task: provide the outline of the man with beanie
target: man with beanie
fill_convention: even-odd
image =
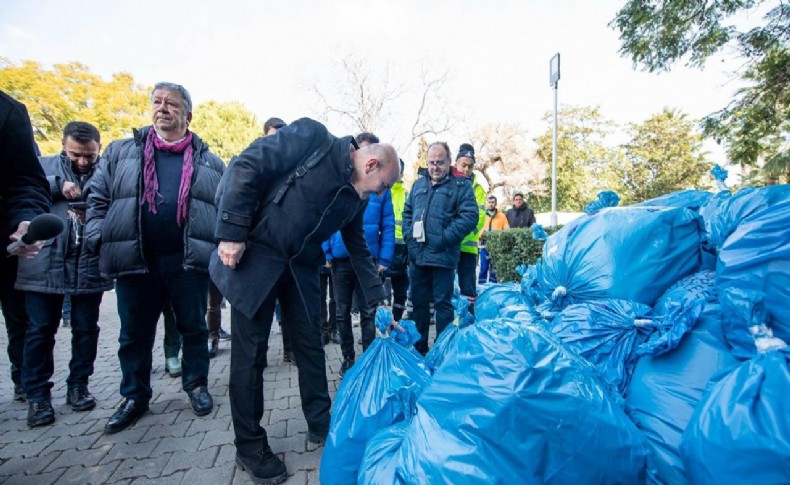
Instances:
[[[473,306],[477,295],[476,288],[476,281],[479,235],[484,223],[485,218],[486,192],[477,181],[474,173],[475,153],[472,145],[465,143],[460,146],[453,173],[456,177],[463,177],[470,180],[479,214],[476,227],[462,239],[460,250],[460,256],[457,267],[460,294],[468,299]],[[470,304],[470,309],[474,308]]]
[[[216,247],[214,232],[217,212],[214,199],[225,165],[189,127],[192,117],[192,101],[188,91],[179,84],[159,82],[151,92],[152,125],[134,131],[134,137],[113,142],[108,146],[92,183],[88,203],[88,219],[86,229],[86,244],[89,251],[100,251],[100,268],[103,274],[116,280],[117,306],[121,324],[118,353],[122,374],[120,393],[125,399],[105,426],[105,433],[114,433],[126,429],[147,411],[152,392],[150,381],[156,325],[165,300],[169,298],[182,339],[182,385],[189,398],[194,413],[199,416],[207,415],[213,409],[213,400],[207,389],[209,364],[206,319],[209,278],[207,272],[209,260]]]
[[[437,338],[454,318],[452,302],[454,274],[459,261],[461,241],[478,226],[479,213],[470,180],[465,177],[456,177],[450,174],[451,156],[449,146],[442,141],[429,145],[427,157],[428,169],[426,175],[416,180],[406,202],[403,214],[403,235],[407,245],[410,264],[411,297],[413,306],[413,317],[422,338],[414,346],[423,355],[427,354],[430,314],[430,301],[434,302]]]

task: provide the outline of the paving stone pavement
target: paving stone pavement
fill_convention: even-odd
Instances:
[[[172,484],[252,484],[246,473],[236,469],[228,390],[230,358],[230,342],[221,342],[219,354],[210,363],[209,390],[214,398],[215,407],[209,415],[199,418],[193,413],[179,378],[174,379],[165,373],[162,343],[163,326],[160,322],[154,353],[152,375],[153,396],[148,413],[128,430],[112,435],[103,435],[104,425],[122,400],[119,390],[121,376],[117,356],[119,328],[115,292],[106,292],[101,307],[99,349],[89,388],[98,400],[96,409],[86,412],[74,412],[65,404],[66,380],[70,355],[70,329],[59,328],[56,341],[52,396],[56,417],[54,425],[31,429],[26,426],[27,404],[13,401],[13,386],[10,379],[6,331],[0,331],[0,440],[0,484],[131,484],[135,485]],[[268,358],[269,367],[264,372],[265,409],[262,424],[268,430],[271,448],[286,462],[290,476],[286,483],[290,485],[317,484],[322,448],[314,449],[306,444],[306,426],[301,410],[296,366],[282,362],[282,343],[278,325],[273,325]],[[339,382],[337,376],[341,363],[339,345],[325,346],[330,393],[333,399]],[[223,311],[223,328],[230,330],[229,309]],[[355,327],[355,343],[359,336],[359,328]]]

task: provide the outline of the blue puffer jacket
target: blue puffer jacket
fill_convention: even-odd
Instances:
[[[380,197],[371,193],[364,215],[363,221],[365,238],[372,257],[379,265],[389,267],[393,259],[395,244],[395,226],[393,206],[390,189]],[[328,262],[335,258],[348,258],[349,254],[342,239],[340,232],[336,232],[322,245]]]
[[[478,207],[470,181],[466,178],[460,178],[450,175],[433,185],[427,174],[415,181],[405,205],[403,216],[403,236],[408,248],[409,260],[420,266],[428,266],[456,268],[460,257],[460,245],[465,236],[475,229],[479,216]],[[413,226],[416,221],[423,221],[425,238],[425,242],[417,242],[413,236]]]

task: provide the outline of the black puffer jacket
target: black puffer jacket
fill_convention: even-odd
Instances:
[[[91,184],[85,232],[87,247],[95,252],[100,247],[100,268],[102,273],[112,278],[148,272],[148,267],[144,257],[141,226],[141,206],[143,150],[149,127],[134,131],[134,137],[111,143],[107,148]],[[225,166],[221,159],[209,151],[208,146],[193,132],[194,169],[190,193],[187,223],[184,232],[184,268],[207,272],[210,256],[216,247],[214,232],[216,217],[215,194]]]
[[[40,162],[50,184],[50,191],[53,203],[51,212],[62,218],[65,224],[65,229],[59,236],[46,242],[37,256],[31,259],[20,258],[16,284],[18,290],[57,294],[86,294],[102,292],[112,288],[112,282],[100,275],[98,255],[86,249],[82,238],[83,228],[74,224],[68,217],[69,202],[80,202],[66,199],[62,194],[62,186],[65,181],[73,182],[79,186],[83,192],[83,201],[87,196],[90,179],[96,174],[94,169],[81,179],[72,171],[72,163],[65,154],[41,158]]]

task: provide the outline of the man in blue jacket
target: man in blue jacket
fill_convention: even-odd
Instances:
[[[375,308],[366,304],[362,290],[351,263],[349,255],[339,231],[323,244],[327,261],[331,266],[332,274],[332,283],[337,311],[336,319],[343,359],[339,373],[341,378],[355,361],[354,338],[352,329],[351,314],[352,300],[356,298],[360,313],[360,325],[363,349],[366,350],[375,337],[374,319],[375,315]],[[391,193],[389,189],[380,196],[371,193],[363,219],[365,238],[372,257],[380,274],[389,267],[394,253],[395,239],[395,224]],[[356,140],[360,147],[380,142],[374,134],[366,132],[356,136]]]
[[[436,142],[429,146],[427,158],[428,171],[426,175],[415,181],[406,203],[403,214],[403,235],[407,245],[410,262],[411,297],[413,306],[413,317],[422,338],[414,347],[424,355],[428,350],[428,339],[430,315],[430,301],[434,302],[437,337],[453,319],[454,311],[451,302],[455,272],[460,256],[460,245],[465,236],[475,229],[479,215],[476,199],[470,182],[467,178],[455,177],[450,173],[451,155],[449,147],[445,142]]]
[[[260,422],[263,415],[263,367],[275,303],[279,299],[298,368],[301,403],[308,429],[307,441],[323,444],[329,432],[331,402],[329,398],[325,358],[319,326],[320,298],[319,273],[326,260],[321,244],[339,229],[368,304],[375,305],[384,301],[383,284],[370,255],[363,233],[363,217],[366,199],[372,194],[382,195],[398,178],[398,155],[391,146],[381,144],[358,148],[353,137],[336,138],[319,122],[305,118],[280,129],[276,135],[257,139],[230,165],[223,180],[216,231],[218,249],[211,261],[211,277],[231,304],[232,340],[229,390],[236,449],[236,465],[249,472],[257,483],[280,483],[288,477],[285,465],[272,451]]]

